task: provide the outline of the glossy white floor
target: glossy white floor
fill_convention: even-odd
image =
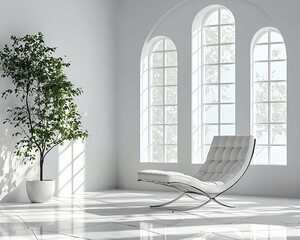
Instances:
[[[55,240],[80,239],[140,239],[144,240],[157,239],[210,239],[226,240],[233,239],[255,239],[273,240],[300,239],[300,199],[284,199],[231,196],[220,197],[221,200],[236,206],[236,209],[229,209],[212,202],[202,208],[186,212],[173,212],[163,209],[150,209],[148,205],[172,199],[176,193],[162,193],[123,191],[117,190],[97,193],[88,193],[67,198],[56,198],[46,204],[1,204],[0,223],[0,239],[34,240],[39,239]],[[191,199],[183,199],[180,203],[184,206],[189,206],[196,203]]]

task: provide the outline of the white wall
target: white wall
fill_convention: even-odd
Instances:
[[[84,93],[78,100],[79,110],[82,115],[84,128],[88,130],[90,135],[85,144],[85,176],[81,179],[85,186],[85,191],[94,191],[115,188],[117,184],[116,123],[117,116],[116,83],[116,55],[117,51],[116,44],[116,27],[117,2],[113,0],[71,0],[53,0],[49,1],[43,0],[0,0],[0,48],[5,43],[9,42],[10,35],[22,36],[26,34],[34,34],[40,31],[45,35],[47,45],[58,47],[58,54],[67,56],[67,60],[71,62],[71,66],[67,72],[69,79],[77,85],[83,87]],[[25,193],[25,185],[21,182],[27,174],[25,174],[26,168],[18,166],[20,161],[12,161],[9,157],[13,148],[9,134],[4,135],[7,127],[0,124],[0,146],[2,150],[0,157],[0,169],[3,169],[0,175],[0,199],[17,186],[14,191],[5,197],[4,201],[22,201],[27,200]],[[58,149],[56,149],[46,158],[45,169],[46,178],[55,178],[59,187],[59,182],[69,177],[71,184],[74,180],[71,175],[72,169],[66,174],[59,175],[59,167],[63,162],[58,163]],[[7,103],[0,98],[0,113],[1,120],[5,115],[5,109],[14,102]],[[0,83],[0,90],[4,90],[7,85],[3,79]],[[72,193],[72,187],[68,186],[64,191],[64,194]]]
[[[291,197],[300,197],[300,176],[299,172],[300,166],[299,158],[300,154],[299,141],[300,130],[299,126],[300,118],[300,108],[296,106],[300,101],[300,83],[298,79],[300,75],[300,70],[298,61],[300,53],[299,40],[300,36],[299,19],[300,0],[253,0],[249,1],[231,0],[205,0],[201,1],[193,0],[188,1],[170,13],[157,25],[152,34],[148,35],[151,29],[164,14],[170,9],[183,1],[171,0],[128,0],[120,2],[119,10],[118,55],[119,62],[118,83],[118,148],[118,187],[126,189],[159,189],[155,185],[144,183],[137,183],[136,172],[143,169],[158,169],[179,171],[191,175],[196,173],[198,166],[191,164],[191,77],[191,26],[194,16],[203,8],[212,4],[224,5],[232,11],[235,17],[236,24],[236,134],[248,134],[250,129],[250,46],[252,38],[256,31],[263,27],[271,26],[279,29],[283,35],[287,46],[288,64],[288,166],[251,166],[247,173],[237,185],[229,191],[234,194]],[[179,73],[179,130],[178,134],[179,154],[179,162],[175,164],[155,164],[139,162],[139,78],[140,58],[143,45],[147,37],[151,38],[157,35],[164,35],[170,37],[176,44],[178,51]]]
[[[0,0],[0,47],[9,41],[10,35],[34,34],[40,31],[44,33],[46,42],[50,45],[57,46],[59,55],[66,55],[72,64],[67,73],[71,81],[82,87],[85,93],[78,99],[79,109],[83,117],[83,125],[91,133],[84,146],[85,174],[82,180],[85,184],[85,190],[94,191],[117,187],[131,189],[158,189],[153,185],[136,182],[136,174],[138,170],[151,168],[180,171],[189,174],[194,174],[199,166],[191,164],[191,121],[190,117],[191,95],[190,69],[191,59],[190,52],[191,46],[190,31],[193,18],[203,7],[212,4],[221,4],[229,8],[235,15],[237,40],[236,50],[237,108],[236,114],[237,134],[249,133],[249,102],[244,100],[249,98],[250,64],[250,48],[251,38],[258,29],[265,26],[272,26],[278,28],[285,38],[288,54],[288,166],[251,166],[244,178],[230,192],[234,194],[299,197],[300,170],[300,149],[298,145],[300,111],[298,107],[300,83],[298,79],[300,69],[298,65],[300,29],[298,23],[300,0],[243,0],[191,0],[175,10],[159,23],[152,34],[147,36],[160,17],[183,0],[88,0],[54,0],[50,1],[42,0]],[[140,56],[145,40],[160,34],[168,36],[174,41],[178,49],[179,62],[179,164],[139,164],[139,78]],[[9,129],[0,123],[0,199],[5,196],[4,201],[26,201],[24,179],[36,177],[37,171],[33,171],[33,176],[28,176],[27,167],[19,166],[20,162],[12,159],[13,142],[9,135]],[[67,174],[59,174],[63,161],[56,161],[62,156],[67,156],[69,161],[73,162],[77,145],[71,145],[68,155],[60,155],[57,148],[48,157],[45,168],[46,178],[56,178],[58,188],[63,178],[70,177],[71,184],[73,180],[69,170]],[[0,117],[4,118],[6,108],[14,103],[0,99]],[[0,81],[0,91],[8,86],[6,82]],[[63,193],[68,194],[75,190],[68,186]]]

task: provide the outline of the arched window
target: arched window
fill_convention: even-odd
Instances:
[[[263,28],[254,36],[251,47],[252,67],[252,95],[251,120],[252,134],[257,138],[257,145],[254,158],[253,160],[254,164],[259,164],[286,165],[287,161],[287,70],[286,72],[287,59],[285,43],[281,34],[277,29],[271,28]]]
[[[213,136],[218,135],[230,135],[235,134],[235,20],[230,10],[222,6],[216,5],[212,5],[198,13],[194,20],[192,28],[192,143],[192,163],[204,163]]]
[[[173,163],[177,162],[177,114],[178,109],[177,106],[177,51],[175,45],[169,38],[162,37],[151,40],[144,56],[142,56],[141,69],[141,155],[140,162],[160,162]]]

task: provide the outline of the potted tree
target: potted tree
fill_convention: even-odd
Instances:
[[[81,122],[81,117],[77,110],[77,106],[74,102],[74,98],[84,92],[80,88],[75,87],[69,80],[62,70],[69,67],[70,63],[64,62],[63,58],[54,56],[56,48],[46,46],[44,40],[42,32],[35,35],[27,35],[23,37],[11,36],[12,43],[10,46],[6,45],[0,53],[1,76],[12,81],[12,88],[5,90],[2,94],[2,98],[6,98],[11,95],[16,98],[16,105],[12,108],[7,110],[9,114],[8,118],[4,119],[4,123],[10,124],[15,130],[12,136],[17,138],[14,154],[18,157],[26,164],[33,163],[38,157],[40,169],[40,176],[39,180],[31,181],[27,181],[26,186],[27,190],[27,194],[31,202],[45,202],[51,199],[54,193],[55,188],[55,184],[54,180],[45,180],[43,173],[44,162],[47,155],[52,149],[68,140],[85,139],[88,135],[87,131],[82,129]]]

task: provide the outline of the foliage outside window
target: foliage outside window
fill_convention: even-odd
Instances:
[[[287,79],[286,66],[287,58],[285,44],[281,34],[278,30],[271,28],[260,30],[253,40],[252,57],[252,127],[252,134],[257,138],[257,145],[253,162],[254,164],[277,165],[287,165],[287,159]]]
[[[202,163],[204,162],[213,137],[216,135],[231,135],[235,134],[235,21],[231,11],[221,6],[217,6],[207,11],[199,13],[195,18],[192,29],[192,163]]]

